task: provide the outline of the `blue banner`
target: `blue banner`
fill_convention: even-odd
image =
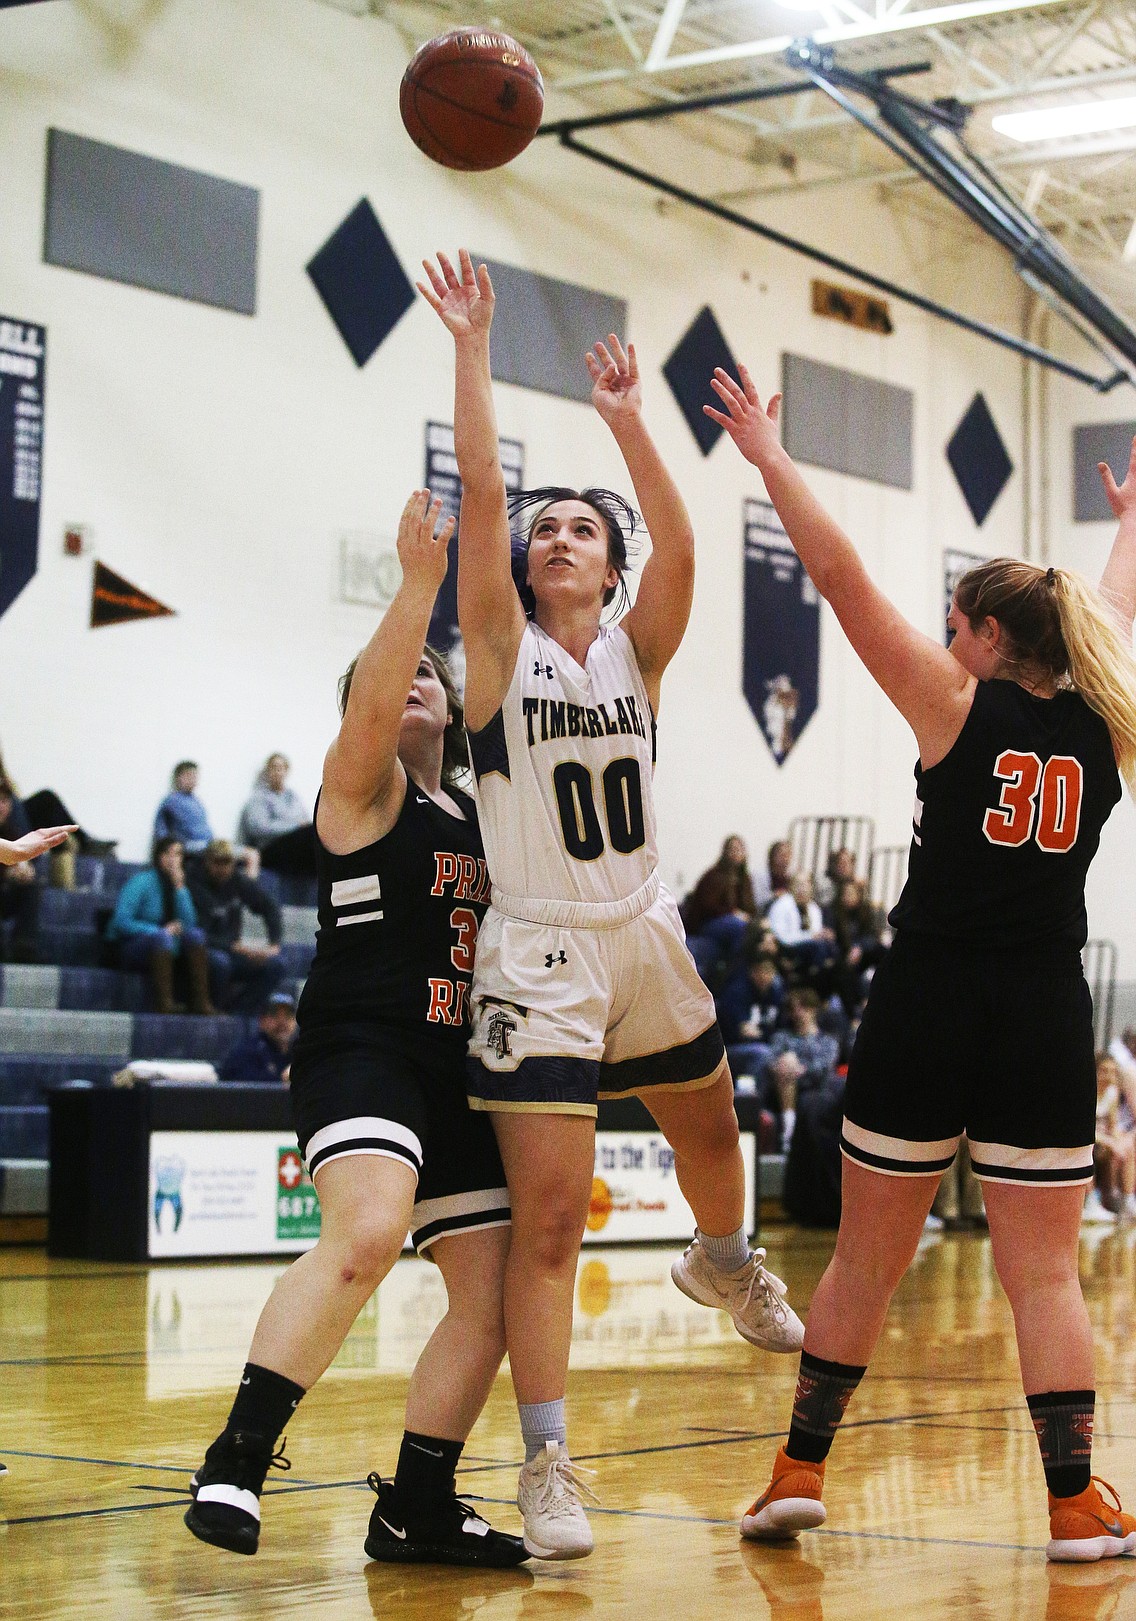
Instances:
[[[46,333],[42,327],[0,316],[0,615],[6,612],[36,572],[38,562]]]
[[[744,576],[743,691],[777,765],[782,765],[817,709],[819,698],[819,597],[770,503],[747,498],[744,509]]]
[[[962,576],[978,564],[987,561],[985,557],[967,552],[945,548],[943,554],[944,598],[944,615],[943,634],[944,640],[949,645],[950,638],[946,626],[946,618],[952,605],[955,589]]]
[[[427,421],[426,428],[424,487],[443,500],[443,516],[453,516],[460,522],[462,488],[457,466],[452,425]],[[458,538],[456,534],[449,547],[449,566],[437,598],[427,638],[441,652],[450,654],[460,643],[457,609],[457,554]],[[507,492],[513,494],[523,489],[524,447],[519,441],[502,438],[499,442],[500,459]],[[461,677],[464,671],[463,656],[459,654],[457,676]]]

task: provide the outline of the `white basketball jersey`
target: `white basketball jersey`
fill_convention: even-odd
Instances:
[[[496,888],[509,896],[590,903],[619,901],[635,893],[656,870],[657,853],[652,784],[655,722],[632,644],[622,628],[603,629],[588,651],[585,667],[531,621],[524,631],[513,676],[501,708],[487,726],[469,738],[479,816],[490,875]]]

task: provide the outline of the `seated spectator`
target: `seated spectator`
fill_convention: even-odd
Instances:
[[[697,937],[712,942],[718,963],[728,962],[737,952],[747,927],[756,912],[752,884],[746,863],[746,848],[740,836],[734,835],[725,840],[718,861],[699,878],[694,889],[684,902],[682,914],[688,937]],[[696,960],[702,955],[695,950]]]
[[[179,840],[169,836],[155,841],[152,865],[131,876],[120,891],[106,932],[118,967],[148,972],[155,1011],[166,1014],[184,1011],[174,998],[175,978],[187,992],[190,1012],[207,1015],[216,1011],[210,1000],[205,940],[185,878],[183,849]]]
[[[37,871],[32,859],[16,857],[16,863],[0,865],[0,920],[12,919],[13,927],[7,948],[3,949],[3,935],[0,933],[0,958],[16,963],[37,963],[42,960],[38,938],[40,897]],[[31,834],[31,826],[25,810],[9,782],[0,779],[0,840],[10,847],[20,847]]]
[[[277,839],[299,828],[312,826],[310,813],[297,793],[285,785],[291,764],[284,755],[278,752],[270,755],[258,776],[252,792],[241,813],[237,836],[240,843],[262,852]]]
[[[864,1006],[870,973],[886,955],[890,942],[890,934],[880,909],[868,899],[865,886],[856,879],[839,882],[833,903],[823,917],[833,936],[836,950],[835,986],[848,1017],[854,1020]]]
[[[1120,1068],[1108,1053],[1098,1053],[1096,1061],[1097,1094],[1095,1160],[1097,1171],[1096,1184],[1086,1198],[1082,1219],[1087,1223],[1115,1220],[1114,1206],[1122,1218],[1136,1218],[1136,1130],[1122,1090]]]
[[[792,877],[792,847],[788,840],[777,840],[768,848],[766,872],[757,876],[753,881],[755,907],[758,912],[767,913],[772,901],[787,891]]]
[[[815,883],[815,897],[818,903],[823,909],[832,905],[842,884],[857,881],[854,851],[844,846],[830,852],[826,862],[824,875]]]
[[[236,852],[229,840],[211,840],[190,879],[190,892],[205,937],[214,1001],[227,1011],[242,1013],[257,1011],[277,986],[284,970],[279,957],[283,923],[278,905],[256,881],[236,871]],[[268,935],[268,945],[245,942],[241,939],[246,908],[263,918]]]
[[[161,802],[156,813],[154,828],[154,839],[175,838],[181,843],[185,855],[194,856],[202,853],[213,837],[206,809],[196,793],[200,770],[196,762],[184,759],[173,768],[171,790]]]
[[[245,1036],[226,1057],[219,1070],[219,1079],[225,1081],[280,1085],[289,1085],[291,1058],[297,1032],[295,999],[285,991],[276,991],[269,996],[260,1011],[256,1032]]]
[[[794,876],[787,891],[777,896],[768,909],[767,918],[788,967],[802,978],[814,980],[835,961],[836,949],[832,931],[825,927],[820,908],[813,897],[812,882],[810,875],[802,873]]]
[[[805,1092],[827,1086],[835,1077],[835,1067],[840,1053],[837,1038],[820,1030],[817,1017],[820,1004],[817,994],[811,988],[801,987],[789,991],[785,998],[784,1015],[789,1028],[775,1031],[769,1043],[770,1053],[766,1073],[769,1084],[764,1102],[781,1114],[782,1151],[787,1151],[795,1126],[798,1097]]]
[[[730,1050],[730,1064],[735,1076],[748,1075],[756,1081],[764,1074],[770,1055],[770,1042],[781,1017],[784,998],[784,985],[778,972],[775,955],[764,953],[753,958],[731,976],[717,999],[719,1021],[725,1042]]]

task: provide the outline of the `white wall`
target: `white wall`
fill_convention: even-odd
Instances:
[[[124,855],[140,856],[171,763],[186,754],[202,761],[202,793],[218,830],[230,831],[257,765],[272,748],[291,754],[296,787],[312,796],[334,724],[335,676],[372,629],[373,614],[332,601],[336,536],[355,528],[390,532],[406,494],[422,477],[424,420],[452,420],[451,341],[424,304],[407,315],[365,369],[357,372],[302,268],[362,194],[368,195],[409,272],[429,251],[466,242],[476,251],[630,298],[630,327],[646,369],[648,417],[696,516],[700,571],[692,627],[664,688],[658,780],[664,876],[692,880],[731,830],[762,847],[802,811],[869,812],[882,843],[907,840],[914,748],[906,729],[862,672],[825,609],[820,711],[784,767],[776,768],[741,695],[741,506],[761,485],[725,440],[702,459],[658,369],[698,309],[709,301],[735,350],[770,388],[787,347],[915,390],[915,490],[909,494],[818,471],[814,485],[859,542],[876,577],[920,626],[940,633],[942,546],[993,554],[1020,549],[1022,480],[1016,474],[979,534],[944,459],[945,440],[980,387],[1020,468],[1020,368],[1013,356],[893,301],[894,336],[862,334],[809,313],[810,263],[681,207],[660,212],[653,194],[541,141],[508,169],[489,176],[453,175],[430,164],[408,144],[396,111],[406,47],[388,26],[299,0],[175,0],[154,9],[123,2],[128,13],[158,12],[132,43],[101,37],[83,14],[62,3],[0,12],[1,313],[48,326],[47,421],[40,573],[0,624],[0,743],[21,787],[56,786],[94,832],[121,835]],[[262,191],[259,310],[250,320],[41,263],[44,139],[51,124],[256,186]],[[833,251],[1014,325],[1021,299],[1004,263],[986,246],[912,257],[893,220],[863,188],[768,203],[761,217]],[[500,429],[525,441],[529,482],[596,480],[628,487],[616,453],[588,407],[501,386]],[[73,521],[93,527],[98,557],[178,609],[177,619],[89,631],[90,560],[62,556],[62,528]],[[743,170],[705,159],[676,133],[638,132],[620,149],[723,186]]]

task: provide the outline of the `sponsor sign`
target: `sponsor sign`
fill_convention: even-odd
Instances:
[[[154,1258],[297,1253],[312,1247],[319,1235],[319,1208],[314,1189],[303,1167],[293,1139],[276,1132],[153,1132],[150,1139],[149,1255]]]
[[[680,1190],[674,1170],[674,1151],[662,1135],[638,1131],[618,1132],[597,1132],[592,1196],[584,1238],[585,1245],[660,1240],[691,1241],[695,1230],[695,1218]],[[746,1218],[748,1230],[753,1231],[756,1142],[752,1132],[741,1136],[746,1175]]]

